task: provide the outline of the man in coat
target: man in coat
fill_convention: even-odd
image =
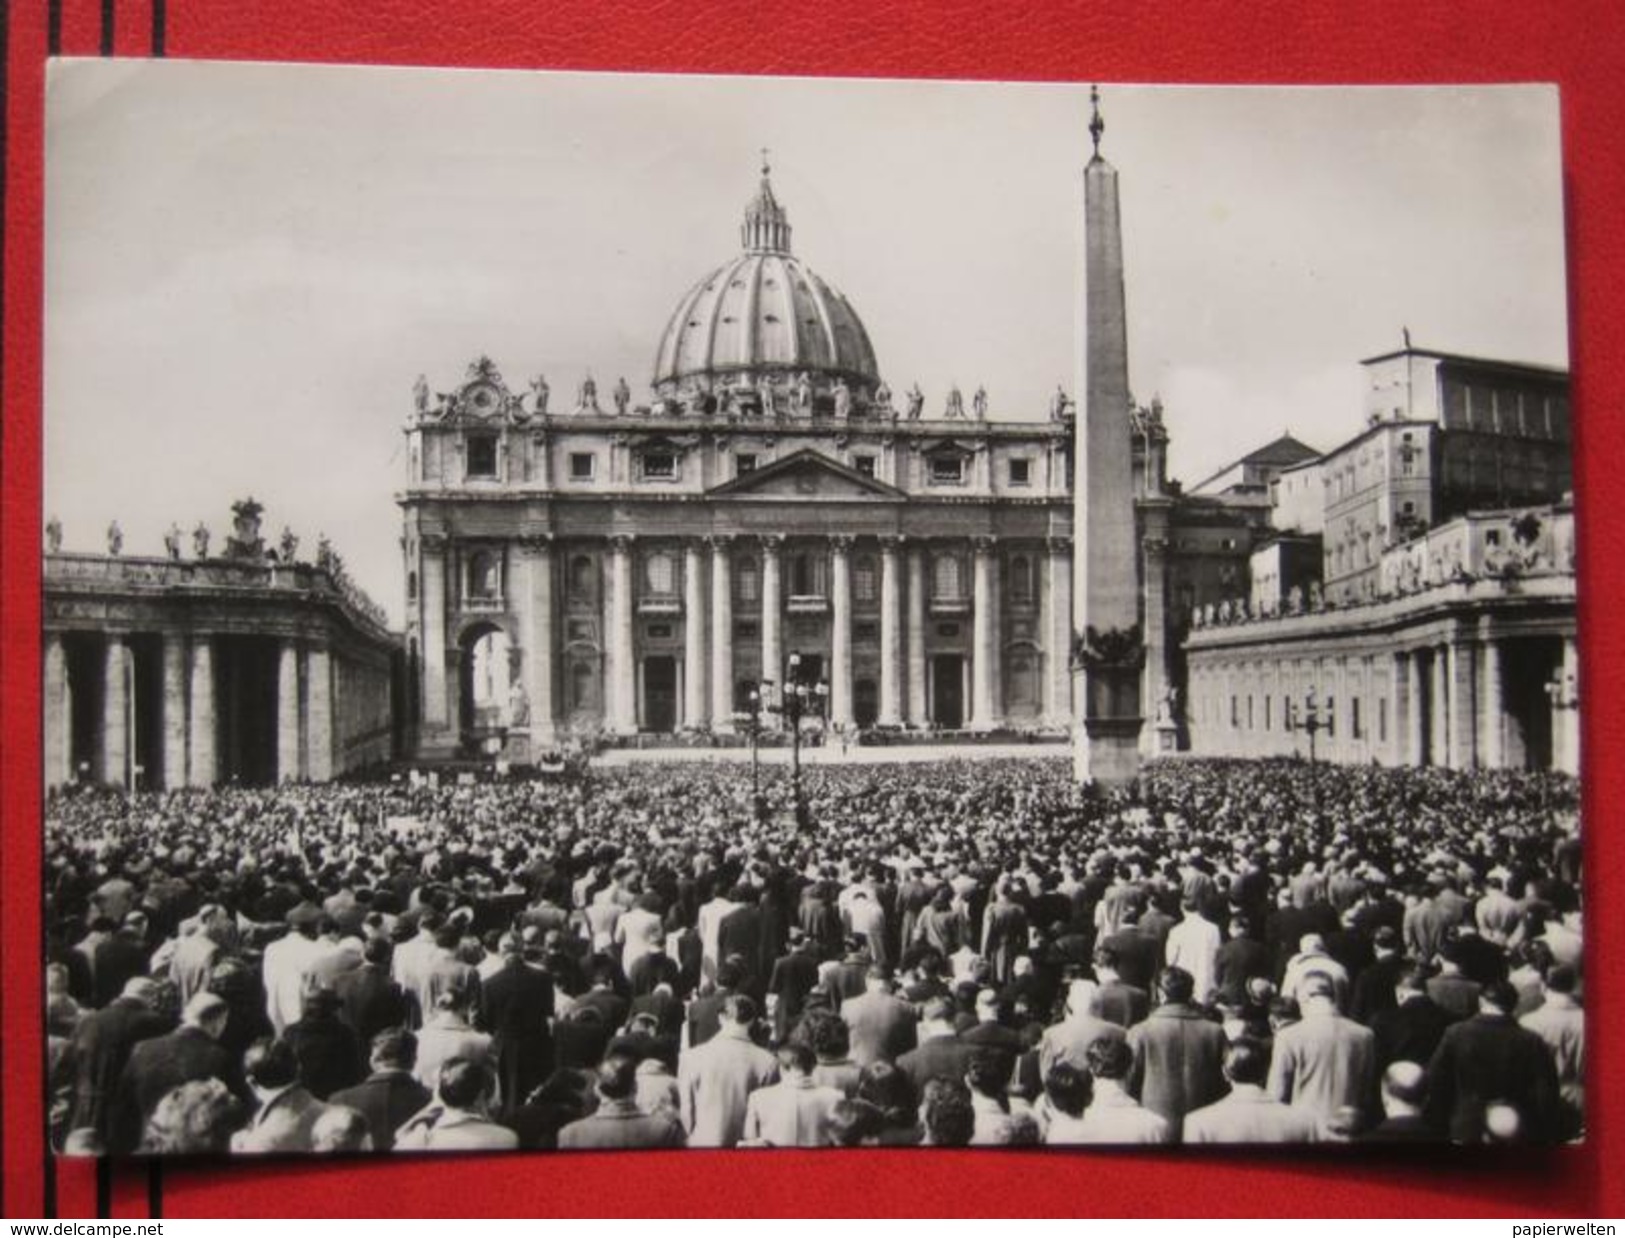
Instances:
[[[594,1113],[564,1126],[558,1136],[558,1148],[585,1150],[684,1147],[685,1139],[682,1123],[668,1111],[645,1113],[637,1103],[637,1062],[629,1055],[612,1052],[599,1067],[595,1084],[598,1106]]]
[[[337,1092],[329,1098],[332,1105],[347,1107],[360,1113],[366,1119],[374,1150],[387,1151],[393,1148],[395,1133],[403,1124],[430,1103],[433,1094],[411,1075],[416,1060],[417,1038],[403,1026],[380,1031],[372,1041],[370,1059],[371,1074],[360,1083]]]
[[[1228,1046],[1222,1067],[1231,1089],[1224,1098],[1191,1111],[1183,1121],[1183,1142],[1190,1144],[1254,1144],[1311,1142],[1319,1138],[1319,1125],[1308,1111],[1283,1104],[1271,1096],[1263,1086],[1269,1070],[1270,1051],[1263,1045],[1247,1038]]]
[[[70,1130],[92,1129],[103,1147],[109,1143],[114,1099],[121,1075],[137,1042],[168,1032],[171,1024],[154,1009],[158,993],[157,982],[139,977],[127,982],[122,993],[103,1009],[86,1015],[75,1030],[71,1051],[76,1066],[75,1105]]]
[[[1401,974],[1395,988],[1393,1007],[1377,1014],[1370,1023],[1377,1039],[1377,1053],[1379,1070],[1398,1061],[1409,1061],[1424,1065],[1429,1062],[1452,1019],[1427,993],[1428,968],[1419,964],[1410,964]]]
[[[486,1112],[495,1090],[495,1075],[485,1061],[459,1058],[448,1062],[439,1074],[434,1100],[397,1131],[395,1145],[397,1150],[420,1151],[483,1151],[510,1150],[518,1147],[518,1136],[513,1130],[492,1120]]]
[[[113,1104],[108,1152],[131,1154],[138,1148],[148,1118],[165,1095],[186,1082],[214,1078],[226,1084],[246,1101],[252,1099],[228,1053],[216,1043],[225,1028],[230,1008],[221,997],[202,991],[187,1004],[180,1027],[170,1033],[136,1042],[122,1072]]]
[[[1094,950],[1093,965],[1098,987],[1091,1001],[1091,1013],[1126,1029],[1144,1020],[1150,1012],[1150,999],[1147,991],[1123,980],[1118,970],[1119,954],[1115,947],[1104,943]]]
[[[974,1046],[964,1043],[955,1032],[953,1022],[954,1007],[950,998],[934,996],[925,1003],[917,1030],[918,1046],[898,1057],[896,1064],[909,1079],[916,1097],[921,1096],[927,1082],[934,1078],[961,1079]]]
[[[1089,1050],[1097,1040],[1111,1040],[1126,1043],[1126,1030],[1117,1024],[1091,1013],[1091,1007],[1098,987],[1091,981],[1078,980],[1069,985],[1064,1020],[1044,1030],[1039,1050],[1040,1075],[1045,1078],[1057,1063],[1065,1062],[1081,1073],[1089,1073]]]
[[[780,1074],[780,1082],[759,1088],[748,1095],[741,1145],[780,1147],[819,1147],[826,1145],[831,1114],[846,1097],[839,1089],[818,1085],[811,1077],[816,1061],[814,1051],[802,1041],[791,1041],[779,1047],[776,1055]]]
[[[366,1072],[360,1043],[354,1031],[338,1018],[339,1000],[331,991],[316,989],[306,995],[301,1019],[287,1028],[283,1038],[293,1049],[299,1064],[300,1081],[318,1100],[325,1100],[334,1092],[358,1083]]]
[[[755,1003],[745,994],[732,994],[724,1000],[719,1033],[703,1044],[687,1049],[680,1059],[678,1079],[680,1108],[689,1146],[732,1148],[743,1135],[749,1093],[778,1079],[775,1057],[751,1042],[750,1031],[757,1014]]]
[[[388,1028],[405,1026],[413,1020],[412,1008],[405,993],[391,975],[393,947],[387,937],[377,936],[366,941],[363,947],[361,966],[338,975],[332,984],[340,1003],[339,1016],[356,1034],[362,1044],[370,1044],[379,1033]]]
[[[1516,1004],[1516,991],[1504,980],[1484,987],[1479,999],[1479,1013],[1448,1028],[1427,1068],[1430,1085],[1428,1115],[1456,1143],[1475,1143],[1483,1140],[1485,1107],[1494,1100],[1517,1109],[1523,1140],[1537,1143],[1553,1140],[1559,1128],[1559,1088],[1552,1052],[1538,1034],[1518,1025],[1511,1016]]]
[[[540,941],[536,937],[528,947],[522,939],[510,934],[501,940],[502,967],[481,986],[479,1025],[492,1035],[501,1095],[509,1106],[519,1106],[551,1073],[554,1057],[550,1029],[555,1003],[552,979],[542,964]]]
[[[865,994],[843,1001],[839,1013],[850,1032],[850,1056],[861,1068],[877,1061],[895,1062],[898,1057],[915,1047],[917,1040],[915,1009],[908,1003],[893,995],[888,969],[878,963],[868,969]]]
[[[292,1046],[280,1039],[256,1042],[244,1056],[245,1073],[259,1105],[247,1126],[232,1136],[230,1149],[235,1153],[308,1153],[313,1151],[312,1132],[317,1123],[331,1108],[311,1094],[299,1081],[297,1060]]]
[[[1130,1090],[1146,1108],[1164,1117],[1177,1129],[1186,1114],[1218,1099],[1224,1092],[1223,1064],[1226,1041],[1221,1025],[1207,1020],[1192,1003],[1194,982],[1189,973],[1178,967],[1165,970],[1161,986],[1163,1003],[1144,1021],[1129,1030],[1128,1039],[1134,1058]]]
[[[1275,1037],[1268,1086],[1275,1099],[1308,1112],[1323,1127],[1342,1109],[1351,1108],[1366,1116],[1374,1113],[1377,1106],[1377,1060],[1374,1032],[1337,1013],[1334,981],[1329,977],[1313,971],[1299,985],[1302,1019],[1280,1030]]]
[[[768,998],[772,1006],[775,1041],[782,1042],[787,1039],[803,1011],[808,996],[817,985],[818,963],[812,942],[799,927],[792,926],[788,931],[789,950],[774,963],[768,984]]]

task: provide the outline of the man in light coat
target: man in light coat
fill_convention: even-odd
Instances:
[[[877,1061],[895,1062],[900,1056],[917,1046],[916,1014],[912,1005],[893,995],[887,968],[876,963],[867,969],[865,993],[842,1002],[839,1013],[850,1032],[850,1056],[861,1068]]]
[[[1298,1022],[1282,1029],[1275,1038],[1268,1087],[1274,1098],[1310,1114],[1319,1124],[1329,1122],[1341,1109],[1352,1108],[1367,1116],[1375,1113],[1378,1103],[1377,1081],[1378,1073],[1375,1033],[1337,1013],[1332,978],[1310,972],[1299,986],[1302,1016]]]
[[[780,1147],[819,1147],[827,1144],[830,1119],[835,1106],[845,1100],[845,1094],[836,1088],[817,1085],[811,1077],[816,1061],[813,1049],[798,1040],[781,1045],[776,1054],[781,1082],[752,1091],[748,1097],[741,1145]]]
[[[1182,921],[1170,930],[1165,946],[1164,961],[1167,966],[1183,968],[1193,976],[1195,1000],[1201,1005],[1211,1001],[1216,987],[1216,964],[1221,942],[1219,927],[1201,915],[1198,902],[1187,897],[1182,902]]]
[[[757,1014],[755,1002],[744,994],[732,994],[724,1001],[718,1033],[703,1044],[685,1051],[680,1059],[678,1080],[681,1115],[690,1147],[734,1147],[743,1135],[749,1093],[778,1080],[777,1064],[772,1054],[752,1043],[749,1033]]]
[[[1228,1047],[1223,1068],[1231,1090],[1223,1099],[1193,1111],[1184,1120],[1183,1141],[1188,1144],[1265,1144],[1314,1142],[1319,1136],[1319,1125],[1310,1112],[1284,1104],[1270,1096],[1263,1086],[1269,1069],[1270,1050],[1253,1040],[1242,1039]]]
[[[1167,1119],[1176,1128],[1186,1114],[1218,1099],[1225,1089],[1222,1069],[1226,1040],[1221,1024],[1208,1020],[1191,1002],[1195,982],[1182,968],[1168,968],[1161,979],[1163,1004],[1128,1032],[1128,1041],[1134,1057],[1130,1090],[1146,1108]]]

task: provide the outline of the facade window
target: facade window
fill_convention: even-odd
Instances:
[[[1383,697],[1378,699],[1378,741],[1383,743],[1387,742],[1387,698]]]
[[[1025,487],[1031,485],[1031,461],[1027,458],[1014,458],[1009,461],[1009,484],[1013,487]]]
[[[469,477],[495,478],[497,474],[497,436],[487,434],[471,435],[466,439],[467,461],[467,473]]]
[[[577,555],[571,559],[569,569],[569,586],[571,594],[581,597],[590,597],[594,589],[594,567],[592,559],[586,555]]]
[[[1239,729],[1239,699],[1237,695],[1232,694],[1230,698],[1230,725],[1231,729]]]
[[[958,557],[950,552],[942,552],[933,559],[932,586],[932,594],[935,599],[952,601],[963,598],[960,564]]]
[[[1272,715],[1273,698],[1267,694],[1264,698],[1264,730],[1268,732],[1272,730],[1273,719]]]
[[[735,623],[735,636],[737,640],[748,641],[757,639],[759,635],[759,623],[754,620],[743,620]]]
[[[483,600],[493,600],[501,597],[500,562],[494,553],[481,550],[471,555],[468,562],[467,596],[472,599]]]
[[[853,467],[860,474],[869,478],[874,478],[876,474],[876,458],[872,455],[857,455],[853,457]]]
[[[855,600],[861,603],[871,603],[875,601],[877,589],[876,576],[876,566],[874,558],[868,555],[862,555],[857,557],[853,565],[853,593]]]
[[[962,484],[965,478],[964,458],[957,455],[939,455],[931,458],[929,466],[929,480],[933,485],[952,484]]]
[[[410,601],[416,601],[418,590],[418,580],[417,573],[414,571],[408,573],[407,584],[407,599]]]
[[[669,596],[675,593],[675,563],[672,555],[663,551],[650,554],[645,563],[645,584],[647,593],[654,596]]]
[[[1247,727],[1249,731],[1253,730],[1255,726],[1254,703],[1254,697],[1250,693],[1247,698]]]
[[[584,662],[576,662],[571,668],[571,708],[576,711],[588,711],[593,707],[595,700],[593,666]]]
[[[757,562],[754,558],[746,557],[735,562],[735,600],[740,603],[756,604],[760,597],[760,579]]]
[[[580,482],[592,481],[595,476],[595,454],[587,452],[574,452],[569,455],[569,477],[571,481]]]
[[[1033,562],[1025,556],[1018,555],[1009,562],[1009,595],[1016,603],[1030,603],[1034,597]]]
[[[1361,713],[1361,702],[1359,697],[1351,698],[1351,734],[1353,739],[1359,740],[1363,737]]]
[[[1328,696],[1325,705],[1326,728],[1328,737],[1336,737],[1336,724],[1337,714],[1334,697]]]
[[[822,556],[811,552],[802,551],[796,554],[790,559],[790,591],[793,596],[806,597],[823,597],[824,562]]]
[[[677,460],[674,453],[667,451],[646,452],[640,456],[640,474],[644,480],[668,481],[675,480],[677,476]]]
[[[755,453],[735,453],[735,476],[741,476],[753,472],[757,468],[758,458]]]

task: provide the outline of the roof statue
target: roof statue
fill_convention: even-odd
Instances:
[[[625,416],[630,400],[630,389],[623,375],[618,379],[613,391],[612,399],[617,416]]]
[[[907,420],[916,421],[920,419],[923,411],[924,397],[923,393],[916,382],[907,394]]]
[[[45,526],[46,548],[48,553],[59,553],[62,545],[63,528],[59,518],[54,515],[49,518]]]
[[[543,374],[538,373],[530,382],[530,387],[533,394],[533,410],[536,415],[545,416],[548,410],[548,403],[550,392],[549,386]]]
[[[965,415],[963,397],[959,387],[955,384],[950,387],[945,408],[945,419],[964,419]]]
[[[988,408],[988,397],[985,387],[979,385],[973,397],[972,401],[975,418],[980,421],[986,421]]]
[[[1090,102],[1092,115],[1089,126],[1093,147],[1093,158],[1100,158],[1099,149],[1101,139],[1105,129],[1105,124],[1100,110],[1099,89],[1097,84],[1091,86]]]
[[[123,545],[123,534],[119,523],[116,519],[110,522],[106,533],[108,552],[111,556],[117,556],[121,554]]]

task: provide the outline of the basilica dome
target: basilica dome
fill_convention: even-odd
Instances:
[[[800,383],[804,374],[816,400],[823,402],[838,381],[845,384],[855,404],[867,404],[878,383],[876,358],[866,330],[846,297],[791,254],[791,230],[785,211],[777,201],[765,166],[759,190],[747,207],[741,230],[743,252],[705,275],[683,296],[661,336],[654,367],[654,389],[661,398],[682,400],[708,394]]]

